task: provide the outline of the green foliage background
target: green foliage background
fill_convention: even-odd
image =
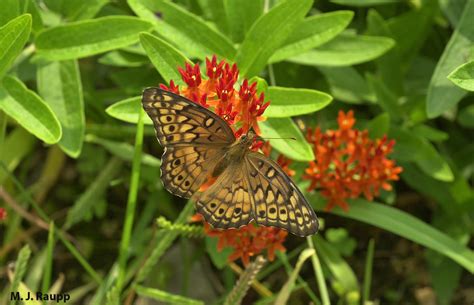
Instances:
[[[439,304],[470,301],[462,292],[473,281],[466,280],[474,271],[472,241],[474,208],[473,175],[474,81],[474,0],[338,0],[324,1],[298,0],[177,0],[84,0],[1,0],[0,21],[0,207],[7,209],[8,219],[0,225],[1,241],[0,303],[7,303],[11,291],[71,292],[70,304],[123,304],[137,297],[165,301],[171,304],[234,304],[244,297],[251,279],[258,280],[242,303],[313,304],[361,304],[371,299],[390,304],[416,300],[414,289],[420,285],[430,286]],[[159,180],[160,152],[149,120],[140,109],[140,95],[143,88],[182,79],[176,68],[187,62],[200,62],[214,54],[238,65],[242,77],[254,79],[272,102],[266,113],[268,120],[261,125],[264,137],[296,137],[297,142],[273,141],[272,146],[297,162],[295,166],[299,173],[314,155],[296,123],[335,129],[338,110],[355,110],[358,129],[368,129],[372,138],[387,135],[397,141],[392,157],[405,169],[393,193],[383,193],[376,203],[361,199],[350,201],[350,212],[319,213],[326,225],[318,236],[306,240],[289,236],[287,252],[262,268],[258,261],[245,270],[240,281],[226,262],[227,252],[216,252],[215,241],[203,235],[199,229],[185,224],[194,211],[191,203],[179,201],[164,190]],[[401,271],[405,278],[388,286],[380,284],[395,276],[393,266],[380,274],[378,244],[390,254],[397,249],[383,241],[387,237],[400,243],[409,240],[423,266]],[[307,194],[312,205],[320,212],[326,202],[317,194]],[[194,288],[196,280],[208,283],[199,294]],[[429,276],[427,282],[416,276],[420,270]],[[158,228],[153,223],[161,215]],[[5,264],[15,259],[14,267]]]

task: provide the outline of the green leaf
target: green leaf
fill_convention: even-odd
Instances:
[[[0,15],[0,27],[4,26],[4,25],[18,16],[21,12],[20,6],[21,2],[17,0],[2,0],[2,9]]]
[[[34,135],[48,144],[52,144],[56,143],[60,140],[62,133],[60,124],[57,118],[50,108],[35,92],[28,89],[19,79],[8,76],[3,79],[4,90],[0,89],[0,108],[11,117],[15,119],[17,122]]]
[[[8,70],[15,59],[21,52],[25,44],[28,40],[31,31],[31,27],[32,21],[31,15],[27,14],[18,17],[12,20],[2,27],[0,29],[0,81]]]
[[[137,96],[120,101],[113,104],[106,108],[106,113],[115,118],[123,121],[136,124],[138,121],[139,110],[141,109],[141,96]],[[153,125],[153,123],[149,117],[145,115],[144,119],[144,123],[149,125]]]
[[[313,255],[315,254],[315,249],[304,249],[301,253],[293,271],[290,275],[287,281],[282,288],[278,294],[274,304],[277,305],[283,305],[287,304],[291,292],[295,284],[295,282],[302,267],[304,262]]]
[[[137,285],[135,288],[136,293],[140,296],[150,298],[154,300],[161,301],[171,305],[204,305],[204,302],[197,300],[178,295],[170,293],[166,291],[153,288],[145,287]]]
[[[13,172],[26,156],[33,150],[36,139],[29,133],[24,129],[20,127],[16,127],[13,131],[9,133],[5,140],[2,142],[2,146],[0,148],[0,161],[7,167],[10,172]],[[0,185],[2,185],[5,180],[8,176],[6,172],[2,170],[0,173]]]
[[[319,235],[315,235],[314,239],[315,243],[315,247],[318,251],[318,253],[323,263],[327,266],[335,281],[339,283],[342,286],[344,294],[353,291],[357,291],[359,290],[357,279],[353,271],[349,265],[341,256],[337,250],[331,244],[326,241]]]
[[[235,60],[240,70],[242,76],[251,77],[258,74],[265,66],[268,60],[277,49],[281,45],[300,23],[304,16],[311,7],[312,0],[287,0],[275,6],[268,12],[260,17],[254,24],[248,32],[237,53]]]
[[[381,138],[382,137],[388,133],[390,125],[390,118],[389,114],[385,112],[372,119],[367,125],[366,128],[367,128],[369,132],[369,136],[373,139]]]
[[[395,43],[394,40],[386,37],[368,36],[358,35],[342,34],[327,43],[311,51],[289,58],[288,61],[300,64],[322,66],[348,66],[365,62],[370,61],[380,56],[393,47]]]
[[[459,66],[452,72],[448,75],[448,79],[451,80],[454,84],[463,89],[469,91],[474,91],[474,61],[471,61]]]
[[[400,120],[402,118],[403,114],[399,105],[397,98],[394,93],[389,90],[382,81],[370,75],[367,75],[367,79],[374,92],[375,92],[377,104],[379,104],[381,108],[385,110],[390,116],[394,121]]]
[[[82,92],[82,85],[77,61],[71,60],[65,61],[47,63],[39,66],[37,72],[38,92],[50,106],[61,124],[62,130],[62,136],[59,145],[65,153],[74,158],[78,157],[81,153],[84,134],[85,125],[84,106]]]
[[[451,37],[437,65],[429,86],[428,90],[426,110],[429,118],[433,118],[439,116],[445,111],[455,106],[464,96],[466,92],[453,84],[447,77],[450,72],[462,63],[466,62],[468,54],[472,51],[472,46],[474,42],[474,15],[474,1],[468,1],[463,14],[457,28]]]
[[[397,160],[415,162],[420,168],[423,171],[430,176],[438,180],[445,181],[453,181],[454,176],[448,164],[432,145],[432,144],[425,139],[405,129],[392,126],[389,137],[396,139],[396,144],[394,147],[394,154]]]
[[[460,110],[458,117],[458,123],[467,128],[474,128],[474,105],[470,105]]]
[[[123,162],[118,157],[113,157],[101,170],[99,175],[95,179],[89,186],[85,192],[80,195],[74,203],[71,209],[69,209],[64,227],[67,229],[76,224],[90,217],[92,211],[98,200],[102,199],[103,195],[110,183],[117,175],[120,171]]]
[[[294,122],[289,118],[270,118],[265,121],[259,123],[262,133],[262,138],[285,138],[283,139],[277,139],[269,140],[272,147],[293,160],[304,161],[310,161],[314,160],[314,154],[312,149],[305,139],[303,135]],[[294,138],[297,140],[287,139],[289,138]]]
[[[319,66],[318,69],[326,78],[330,86],[331,93],[336,99],[344,102],[358,104],[366,102],[366,101],[375,102],[375,95],[371,90],[363,76],[354,68],[349,66],[347,67],[329,67]]]
[[[380,5],[398,3],[402,2],[402,0],[330,0],[330,2],[342,5],[346,5],[359,7],[363,7],[376,5]]]
[[[448,133],[447,133],[424,124],[420,124],[413,127],[412,130],[415,134],[426,139],[430,141],[443,141],[448,139],[449,137]]]
[[[127,51],[122,49],[123,50],[118,50],[109,52],[99,58],[98,63],[105,65],[121,67],[139,67],[144,65],[148,63],[148,58],[142,55]]]
[[[88,134],[85,139],[88,142],[97,144],[102,146],[108,151],[112,154],[117,156],[123,160],[128,161],[133,161],[133,156],[134,148],[131,144],[122,142],[118,142],[109,140],[102,138],[97,137],[91,134]],[[154,167],[160,167],[161,161],[150,154],[142,153],[141,161],[143,165]]]
[[[227,266],[229,262],[228,258],[232,253],[234,251],[232,248],[228,247],[225,248],[220,251],[217,248],[218,242],[218,238],[216,237],[212,237],[206,236],[205,241],[206,250],[210,257],[213,263],[218,269],[222,269],[226,266]]]
[[[265,110],[265,116],[270,117],[287,117],[311,113],[319,110],[327,106],[332,101],[332,97],[326,93],[315,90],[307,89],[288,88],[272,86],[268,88],[267,93],[266,91],[267,97],[271,102],[269,107]]]
[[[275,52],[270,59],[270,62],[277,62],[304,52],[317,47],[327,42],[332,39],[344,30],[349,24],[354,14],[352,11],[337,11],[333,12],[322,14],[312,16],[303,20],[300,24],[291,34],[284,43],[282,47]]]
[[[184,66],[185,63],[193,63],[184,56],[181,52],[165,41],[157,37],[147,33],[140,33],[140,41],[148,56],[157,70],[168,83],[171,79],[177,84],[184,84],[178,70],[178,67]]]
[[[49,60],[62,60],[80,58],[86,57],[127,46],[138,41],[138,33],[150,30],[153,24],[135,17],[125,16],[109,16],[92,20],[88,20],[71,23],[50,28],[41,32],[37,37],[35,42],[39,56]]]
[[[246,33],[251,27],[256,20],[263,14],[264,6],[264,0],[223,0],[225,12],[227,18],[230,33],[234,42],[241,42],[244,38]]]
[[[235,48],[228,38],[207,24],[204,20],[172,2],[159,0],[154,5],[159,6],[159,11],[161,12],[164,22],[175,28],[197,44],[201,46],[206,51],[207,55],[216,54],[229,59],[233,58],[235,54]],[[159,33],[169,40],[173,40],[175,37],[164,31],[159,31]]]
[[[350,209],[346,212],[338,208],[331,211],[331,213],[347,218],[353,219],[370,224],[398,235],[442,254],[450,258],[471,272],[474,272],[474,252],[453,239],[447,235],[419,219],[407,213],[392,207],[376,202],[371,202],[363,199],[349,200]],[[322,207],[323,203],[319,195],[313,194],[306,197],[311,201],[309,202],[318,203],[318,207]]]

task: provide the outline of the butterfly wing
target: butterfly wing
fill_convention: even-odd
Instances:
[[[152,120],[155,128],[157,137],[161,145],[166,147],[171,146],[185,146],[208,145],[213,147],[230,145],[236,140],[233,131],[225,121],[214,113],[207,109],[181,96],[159,88],[148,88],[143,91],[142,103],[144,109]]]
[[[245,161],[247,168],[248,176],[248,180],[254,203],[253,208],[256,222],[261,225],[279,227],[299,236],[308,236],[316,233],[319,225],[317,217],[314,211],[301,192],[293,182],[284,172],[278,164],[260,153],[251,152],[246,155]]]
[[[197,210],[204,218],[208,222],[215,228],[221,229],[238,228],[249,223],[253,218],[253,213],[252,204],[253,200],[246,177],[245,167],[235,164],[231,164],[224,171],[210,187],[196,198],[196,203]]]
[[[166,148],[162,158],[161,173],[162,180],[166,189],[176,195],[187,198],[191,197],[207,179],[224,155],[224,149],[235,141],[235,137],[231,129],[223,119],[201,106],[181,96],[159,88],[149,88],[144,91],[142,100],[143,107],[153,122],[158,140]]]

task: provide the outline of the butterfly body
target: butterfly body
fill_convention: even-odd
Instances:
[[[313,210],[297,187],[276,163],[262,154],[249,149],[257,136],[251,129],[237,140],[229,125],[221,118],[209,110],[181,96],[159,88],[149,88],[144,91],[142,101],[144,109],[153,121],[159,143],[166,148],[162,158],[161,177],[165,188],[173,194],[186,198],[191,198],[195,201],[198,212],[215,228],[221,229],[238,228],[253,221],[260,225],[280,227],[300,236],[306,236],[316,233],[318,226],[318,220]],[[216,177],[215,182],[202,192],[198,190],[211,177]]]

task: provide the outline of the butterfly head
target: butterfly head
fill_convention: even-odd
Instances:
[[[244,134],[240,137],[239,141],[241,145],[246,147],[250,147],[258,137],[258,136],[252,128],[245,134]]]

